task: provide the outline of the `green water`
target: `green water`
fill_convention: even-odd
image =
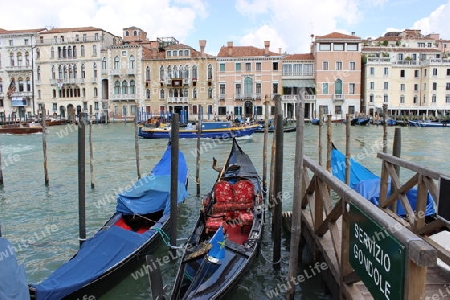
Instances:
[[[74,254],[78,247],[78,190],[77,133],[75,127],[65,126],[49,127],[47,135],[49,186],[45,188],[42,145],[42,133],[26,136],[0,135],[4,185],[0,189],[0,218],[3,236],[9,239],[16,247],[19,261],[24,264],[29,282],[34,283],[40,282]],[[93,127],[95,189],[90,188],[88,138],[86,142],[86,228],[88,237],[92,236],[115,211],[115,197],[119,190],[127,188],[137,177],[134,143],[134,124],[100,124]],[[251,268],[230,295],[230,299],[270,299],[268,292],[282,289],[289,267],[289,241],[283,235],[281,270],[271,268],[272,248],[269,224],[266,228],[260,255],[256,259]],[[450,163],[447,158],[450,130],[445,128],[402,128],[402,157],[439,171],[449,173]],[[375,153],[383,134],[383,128],[374,126],[362,127],[352,127],[351,140],[351,152],[370,170],[379,175],[381,164]],[[231,141],[213,142],[204,139],[201,144],[204,151],[201,158],[201,192],[205,195],[209,191],[217,175],[211,168],[212,157],[216,157],[219,164],[223,163],[231,147]],[[284,138],[284,159],[283,182],[284,199],[283,210],[292,210],[292,201],[295,148],[295,133],[285,133]],[[137,279],[127,275],[123,282],[101,299],[149,299],[148,277],[144,276]],[[192,231],[201,200],[195,196],[196,187],[192,178],[189,188],[190,196],[180,208],[178,224],[178,238],[185,238]],[[160,158],[166,146],[167,140],[139,140],[141,173],[148,173]],[[296,299],[328,299],[319,275],[313,277],[296,286]],[[262,177],[263,134],[255,134],[251,137],[239,139],[240,146],[251,158]],[[305,128],[304,153],[314,159],[318,160],[318,127],[306,123]],[[180,148],[184,153],[190,169],[190,177],[195,178],[195,155],[196,140],[180,140]],[[170,292],[178,264],[176,259],[162,266],[164,282]],[[340,150],[345,150],[345,125],[333,125],[333,141]],[[163,244],[154,255],[162,259],[168,252]],[[388,128],[388,150],[390,153],[394,128]],[[283,293],[277,296],[272,295],[272,299],[284,299]],[[323,140],[325,149],[326,128],[323,129]],[[408,177],[408,172],[402,171],[402,178]],[[305,270],[309,270],[309,265],[304,265]],[[304,269],[300,269],[298,274],[303,274]]]

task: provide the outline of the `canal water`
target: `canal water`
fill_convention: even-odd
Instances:
[[[42,133],[25,136],[1,135],[0,139],[4,184],[0,189],[0,219],[3,236],[9,239],[17,249],[19,262],[24,264],[29,283],[41,282],[75,253],[79,245],[78,239],[77,130],[71,125],[50,127],[46,133],[48,154],[49,186],[45,188],[42,145]],[[130,186],[137,177],[134,142],[134,124],[93,124],[94,166],[94,189],[90,189],[88,127],[86,131],[86,228],[88,237],[92,236],[115,211],[115,198],[118,192]],[[230,299],[284,299],[285,279],[289,269],[289,239],[283,233],[281,270],[274,270],[271,264],[273,251],[270,233],[271,225],[267,223],[260,253],[249,270],[230,295]],[[442,172],[450,173],[450,162],[447,157],[450,138],[450,128],[402,128],[402,157]],[[362,127],[356,126],[351,128],[351,152],[365,166],[378,175],[381,169],[380,160],[376,158],[376,152],[382,148],[383,127],[372,126]],[[196,140],[180,140],[180,148],[184,153],[189,166],[190,178],[189,197],[179,209],[178,231],[179,244],[188,236],[195,224],[201,199],[196,197],[195,172],[195,154]],[[213,156],[218,160],[219,165],[223,164],[231,147],[231,141],[219,141],[202,140],[201,175],[201,194],[208,193],[217,175],[211,167]],[[149,299],[149,283],[146,275],[134,273],[100,299]],[[292,210],[293,179],[294,175],[293,165],[295,154],[295,133],[284,133],[283,212]],[[303,264],[299,270],[307,279],[296,286],[296,299],[329,299],[319,275],[313,275],[309,264]],[[148,173],[159,160],[167,144],[167,140],[139,140],[141,173]],[[249,154],[262,177],[263,134],[256,134],[238,140],[244,151]],[[304,153],[315,160],[318,160],[318,126],[305,124]],[[170,257],[170,261],[161,266],[165,287],[170,292],[179,261]],[[337,124],[332,127],[333,142],[340,150],[345,151],[345,125]],[[162,244],[154,255],[161,259],[168,256],[167,247]],[[388,151],[391,152],[394,128],[388,128]],[[323,135],[324,150],[323,155],[325,160],[326,130],[324,126]],[[401,178],[407,178],[408,173],[402,171]],[[267,154],[270,159],[270,147]],[[268,213],[268,221],[272,215]]]

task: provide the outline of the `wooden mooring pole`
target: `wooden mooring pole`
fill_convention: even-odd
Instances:
[[[283,163],[283,117],[280,111],[276,116],[275,135],[276,144],[275,149],[275,166],[273,199],[274,203],[273,220],[273,236],[274,244],[273,261],[275,270],[281,268],[281,241],[282,219],[282,191]]]
[[[401,128],[395,128],[394,135],[393,146],[392,155],[398,157],[400,157],[401,153]],[[397,201],[395,201],[390,207],[392,211],[396,213],[397,211]],[[392,179],[391,181],[391,195],[395,192],[396,188],[395,183]],[[400,178],[400,167],[397,165],[395,165],[394,168],[397,174],[398,178]]]
[[[331,160],[332,142],[332,131],[331,120],[331,116],[329,113],[327,116],[327,158],[326,167],[327,171],[331,172]]]
[[[386,118],[388,105],[387,104],[383,104],[383,153],[387,153],[387,134],[388,136],[387,127],[387,123]]]
[[[0,185],[3,185],[4,181],[3,183],[3,174],[2,159],[2,152],[1,154],[2,147],[0,147]]]
[[[291,232],[290,249],[289,272],[287,280],[289,282],[297,276],[298,266],[299,246],[301,234],[301,206],[303,191],[303,151],[304,129],[304,105],[303,94],[300,93],[296,108],[297,121],[296,128],[296,142],[294,168],[294,183]],[[288,284],[287,299],[294,300],[295,291],[294,284]]]
[[[43,105],[42,108],[42,123],[43,131],[42,135],[43,147],[44,169],[45,179],[45,186],[49,186],[49,178],[48,169],[47,150],[46,131],[46,114],[45,105]]]
[[[200,149],[202,129],[202,122],[201,118],[203,113],[202,111],[202,107],[200,104],[198,107],[198,111],[197,132],[197,141],[196,162],[196,196],[200,196],[201,191],[200,180]]]
[[[322,140],[323,119],[323,107],[320,107],[319,110],[319,141],[318,145],[319,157],[319,165],[322,166],[323,166],[323,160],[322,153],[323,149]]]
[[[170,228],[170,243],[172,246],[176,246],[177,232],[177,216],[178,182],[178,175],[179,153],[179,114],[177,113],[172,114],[171,135],[171,197],[170,220],[171,223]]]
[[[265,96],[264,106],[265,108],[265,125],[264,129],[263,150],[263,191],[267,196],[267,152],[268,142],[269,114],[270,114],[269,107],[269,103],[270,103],[267,93]]]
[[[350,185],[350,179],[351,181],[350,174],[351,174],[350,169],[350,159],[351,155],[350,150],[350,145],[351,133],[350,135],[351,129],[351,125],[350,114],[347,114],[346,117],[346,168],[345,177],[347,185]]]
[[[79,236],[80,248],[86,239],[85,202],[85,126],[85,122],[84,113],[81,113],[81,107],[78,111],[79,120],[78,121],[78,185],[79,207]]]
[[[138,126],[137,116],[135,119],[135,141],[135,150],[136,162],[137,174],[139,180],[141,178],[140,165],[140,160],[139,141],[139,124]]]
[[[94,189],[95,185],[94,182],[94,165],[93,167],[94,161],[93,153],[94,151],[93,145],[92,128],[92,120],[93,114],[92,109],[92,105],[90,105],[90,109],[89,128],[89,139],[90,159],[90,173],[91,185],[91,189]]]

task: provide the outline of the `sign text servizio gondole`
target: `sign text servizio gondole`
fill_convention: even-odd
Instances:
[[[375,299],[403,299],[404,292],[405,256],[405,247],[396,239],[377,223],[357,207],[350,203],[349,220],[350,218],[350,251],[349,260],[351,265],[364,283]]]

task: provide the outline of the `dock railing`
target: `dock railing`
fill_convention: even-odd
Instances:
[[[363,299],[362,292],[355,283],[363,279],[374,280],[373,285],[380,285],[372,289],[368,288],[375,299],[394,299],[396,291],[402,297],[396,299],[419,299],[424,296],[426,279],[427,267],[436,266],[437,256],[437,250],[410,230],[405,224],[374,205],[308,157],[304,157],[303,162],[304,166],[303,171],[302,220],[306,227],[302,232],[308,243],[314,247],[314,253],[322,252],[323,258],[328,265],[332,276],[331,281],[337,281],[340,299]],[[389,262],[389,268],[385,263],[384,270],[378,271],[378,283],[376,279],[375,267],[378,259],[376,249],[379,251],[390,250],[382,248],[389,239],[398,242],[400,250],[404,251],[404,263],[400,264],[400,268],[394,269],[394,260],[391,267],[390,255],[396,254],[385,252],[387,258],[385,262]],[[373,232],[371,236],[365,233],[370,229],[362,229],[364,224],[364,218],[377,225],[379,232]],[[357,260],[361,259],[361,264],[358,272],[352,267],[350,259]],[[381,271],[386,271],[383,285],[381,287]],[[383,297],[378,297],[373,293],[381,293]],[[397,279],[401,282],[401,286],[397,285]],[[369,253],[374,250],[373,258]],[[353,211],[363,212],[357,215]],[[369,275],[365,276],[365,270]]]

